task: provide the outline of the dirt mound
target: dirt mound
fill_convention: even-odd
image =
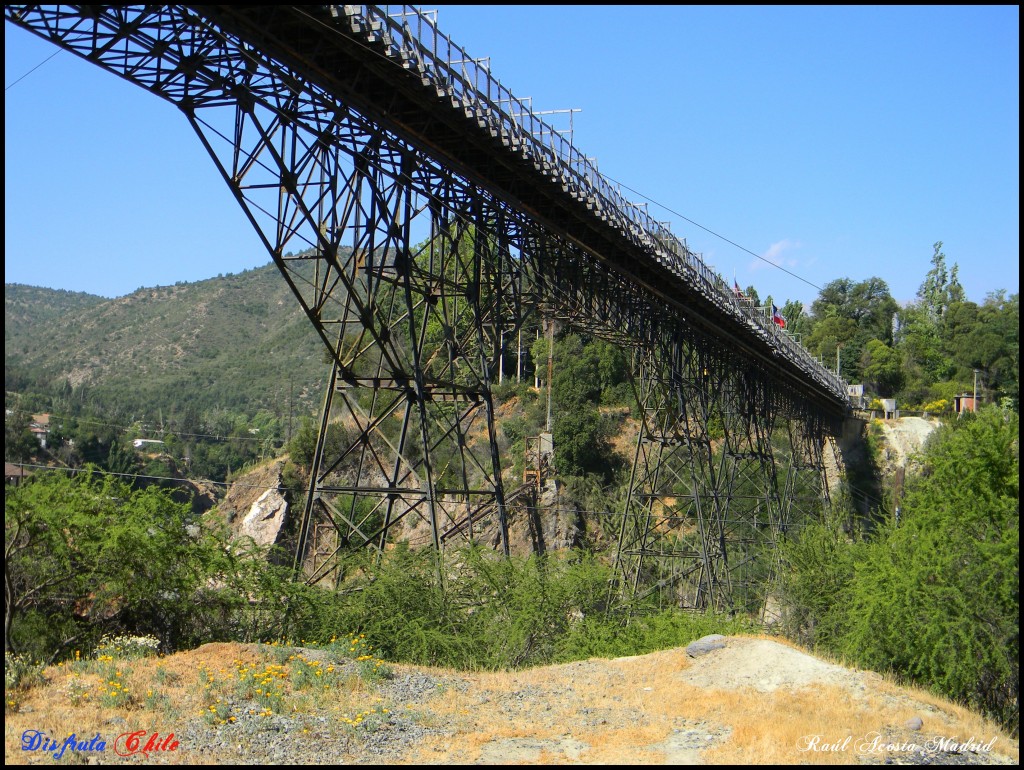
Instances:
[[[697,660],[678,677],[688,684],[710,689],[733,690],[747,688],[759,692],[770,692],[786,686],[791,689],[828,684],[857,689],[863,675],[841,666],[827,662],[801,651],[772,640],[762,639],[742,639],[732,638],[724,648]]]

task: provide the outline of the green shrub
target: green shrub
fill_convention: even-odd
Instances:
[[[848,543],[834,522],[808,527],[799,543],[783,551],[792,572],[785,583],[787,631],[800,641],[820,646],[860,666],[894,674],[987,713],[1015,734],[1018,728],[1019,652],[1019,446],[1017,414],[992,407],[935,431],[925,448],[923,474],[907,480],[899,523],[888,521],[869,541]]]

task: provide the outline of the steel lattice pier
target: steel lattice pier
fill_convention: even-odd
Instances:
[[[370,6],[7,6],[6,18],[175,104],[198,135],[325,345],[331,367],[307,503],[299,527],[295,559],[309,581],[341,578],[336,552],[363,546],[382,552],[396,538],[440,550],[446,542],[474,540],[485,523],[498,534],[495,545],[508,554],[508,512],[492,392],[505,345],[542,306],[551,315],[630,349],[641,424],[617,551],[619,594],[688,606],[760,611],[776,575],[774,546],[790,527],[822,508],[824,445],[843,417],[846,387],[776,328],[751,314],[681,241],[620,200],[608,184],[549,129],[547,143],[536,140],[535,119],[487,74],[455,70],[452,44],[432,27],[414,33],[407,21]]]

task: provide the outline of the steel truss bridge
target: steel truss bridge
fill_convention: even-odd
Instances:
[[[485,528],[508,554],[510,503],[522,491],[503,478],[492,391],[507,347],[531,318],[554,319],[624,346],[632,358],[633,382],[642,417],[616,551],[620,596],[657,593],[680,606],[759,609],[775,573],[775,544],[788,530],[823,507],[825,449],[846,412],[846,385],[758,310],[746,303],[680,239],[621,194],[572,143],[415,8],[391,6],[6,5],[5,18],[175,104],[195,130],[315,328],[333,359],[308,498],[299,529],[295,561],[310,582],[338,575],[337,551],[357,546],[382,549],[399,536],[443,548],[446,542],[478,539]]]

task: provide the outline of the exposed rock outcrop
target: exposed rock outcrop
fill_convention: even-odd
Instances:
[[[267,549],[279,542],[289,515],[289,506],[285,497],[282,476],[284,461],[279,459],[253,470],[235,481],[218,508],[218,513],[230,527],[234,538],[250,538],[259,546]]]
[[[921,467],[919,457],[929,436],[941,423],[937,420],[912,416],[889,420],[880,420],[875,423],[880,425],[882,435],[880,464],[883,475],[887,477],[895,474],[897,469],[902,468],[912,475],[918,473]]]

